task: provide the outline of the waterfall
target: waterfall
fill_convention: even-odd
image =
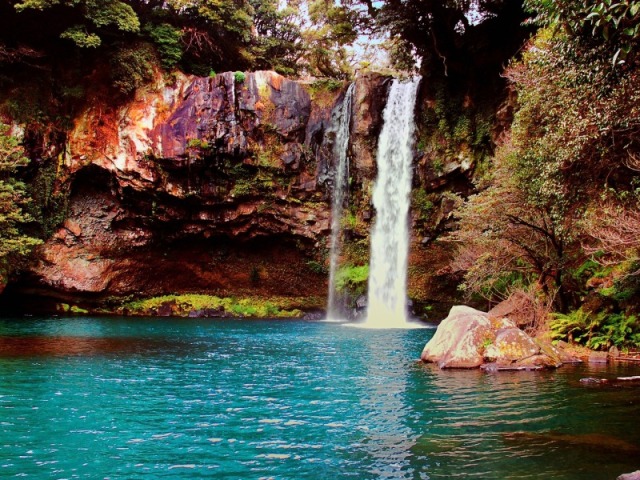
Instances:
[[[349,172],[347,155],[350,132],[350,123],[353,99],[356,84],[352,82],[348,88],[341,106],[334,114],[332,121],[332,126],[335,130],[336,134],[333,151],[336,166],[334,172],[331,223],[329,293],[327,313],[328,319],[335,320],[340,317],[341,311],[336,292],[336,275],[339,264],[342,242],[342,217],[348,184]]]
[[[407,264],[409,241],[408,216],[412,178],[412,165],[415,124],[414,119],[414,111],[419,81],[418,77],[408,81],[394,80],[390,90],[388,101],[383,113],[383,126],[379,139],[377,158],[378,175],[373,192],[373,203],[376,210],[375,224],[371,236],[371,254],[368,290],[368,305],[366,326],[386,328],[406,326],[407,322],[406,300]]]

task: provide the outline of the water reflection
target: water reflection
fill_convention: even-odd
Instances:
[[[604,413],[598,403],[608,396],[606,391],[593,392],[593,397],[579,385],[578,379],[586,374],[585,366],[574,370],[569,367],[553,372],[504,372],[491,376],[475,370],[442,371],[432,365],[417,365],[413,372],[416,387],[414,404],[421,417],[416,424],[424,426],[413,450],[417,457],[428,458],[433,466],[429,476],[433,479],[464,478],[563,479],[582,478],[589,471],[588,478],[614,478],[622,472],[635,469],[633,459],[639,440],[636,429],[630,432],[621,417],[604,425],[599,420]],[[617,414],[610,410],[606,414],[630,415],[629,404],[621,408]],[[620,392],[610,392],[617,398]],[[630,410],[639,412],[637,405]],[[604,427],[607,433],[597,432]],[[605,443],[609,447],[597,448]],[[634,440],[626,440],[631,434]]]
[[[105,338],[72,336],[66,337],[25,335],[27,336],[0,336],[0,358],[60,357],[80,356],[119,355],[148,354],[155,353],[171,349],[175,351],[179,348],[179,342],[171,342],[167,340],[131,338]]]
[[[401,329],[390,332],[369,332],[368,336],[374,340],[367,342],[368,352],[368,361],[366,365],[366,372],[363,378],[362,387],[368,394],[361,398],[360,405],[366,416],[366,437],[363,442],[365,450],[372,460],[369,472],[377,478],[387,479],[392,478],[414,478],[415,470],[411,464],[410,459],[417,436],[406,421],[412,412],[411,404],[407,401],[408,377],[406,354],[411,351],[407,343],[407,333]]]
[[[95,337],[104,336],[107,324],[90,317],[72,317],[68,318],[48,317],[26,317],[17,322],[6,319],[0,318],[0,336],[20,335],[20,336],[32,334],[34,335],[67,337],[67,336],[90,337]]]

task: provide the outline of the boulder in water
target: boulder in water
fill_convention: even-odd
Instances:
[[[476,368],[483,364],[483,355],[486,342],[491,341],[495,337],[488,314],[465,306],[454,306],[446,319],[442,321],[433,337],[426,345],[420,358],[425,362],[437,363],[441,368]]]
[[[442,368],[474,368],[483,366],[486,371],[490,372],[506,370],[537,370],[542,368],[559,367],[563,362],[550,346],[542,346],[517,327],[515,323],[506,317],[495,317],[467,306],[455,306],[451,310],[447,318],[441,322],[434,336],[426,345],[421,356],[422,361],[436,363]]]
[[[326,317],[326,313],[322,311],[318,310],[314,311],[307,312],[303,317],[303,320],[312,320],[317,321],[315,320],[320,320]]]
[[[588,363],[593,364],[598,364],[602,363],[603,364],[608,362],[608,356],[607,352],[603,352],[593,351],[594,352],[590,352],[588,359]]]

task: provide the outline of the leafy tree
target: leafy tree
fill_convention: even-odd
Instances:
[[[303,22],[298,6],[293,2],[289,2],[285,8],[280,9],[277,0],[249,0],[253,10],[253,27],[254,33],[251,48],[255,69],[273,69],[284,74],[296,74],[299,68],[298,61],[302,56],[304,47],[301,38],[301,26]]]
[[[461,228],[453,237],[465,242],[456,262],[458,268],[466,273],[466,287],[475,292],[483,292],[495,297],[496,291],[518,284],[538,283],[548,296],[557,292],[555,307],[563,312],[580,305],[585,279],[573,274],[590,254],[597,254],[611,262],[637,259],[637,241],[632,237],[637,228],[635,215],[640,197],[637,158],[640,157],[640,94],[636,86],[640,80],[640,65],[635,61],[615,69],[611,62],[611,51],[604,39],[585,41],[565,29],[554,26],[540,31],[519,62],[515,62],[506,72],[518,95],[518,106],[510,135],[495,156],[493,172],[478,195],[470,199],[460,212]],[[603,221],[603,201],[609,212],[619,212],[608,221]],[[605,227],[616,222],[610,230]]]
[[[25,166],[28,162],[23,149],[16,137],[11,135],[9,126],[0,123],[0,287],[6,284],[7,277],[19,266],[20,260],[42,241],[25,234],[23,228],[32,219],[24,210],[29,201],[24,183],[16,179],[14,175],[19,168]]]
[[[344,79],[348,78],[352,72],[345,46],[354,42],[358,35],[356,27],[359,23],[359,17],[356,11],[343,4],[339,5],[331,0],[314,0],[307,3],[310,22],[302,32],[302,38],[305,50],[304,57],[305,67],[309,73],[319,76]]]
[[[110,53],[124,46],[124,42],[151,41],[156,47],[163,65],[167,70],[178,65],[187,70],[199,69],[208,72],[211,66],[228,68],[233,67],[249,68],[251,61],[250,49],[253,9],[246,0],[23,0],[12,3],[14,8],[1,13],[13,17],[6,22],[5,34],[0,33],[0,49],[12,54],[18,51],[10,45],[17,42],[35,46],[44,52],[60,55],[65,47],[55,40],[60,38],[84,50],[88,48],[105,50]],[[74,60],[67,47],[65,62]],[[96,63],[100,56],[84,56]]]
[[[211,66],[218,67],[226,64],[228,69],[232,64],[235,68],[247,69],[251,67],[252,57],[249,50],[252,26],[252,7],[247,0],[167,0],[159,9],[169,11],[167,18],[171,18],[181,27],[184,55],[183,64],[186,68],[204,76],[208,73]]]
[[[140,31],[140,22],[133,8],[125,2],[117,0],[24,0],[15,4],[15,8],[19,12],[31,9],[39,11],[43,11],[54,7],[68,10],[71,18],[77,18],[79,22],[68,27],[59,36],[71,40],[79,47],[97,47],[101,45],[102,41],[100,34],[104,31],[114,27],[117,32],[129,32],[134,33]]]
[[[370,0],[363,0],[369,13],[374,19],[378,27],[388,31],[392,38],[399,37],[414,48],[424,60],[425,74],[450,76],[471,77],[487,74],[497,75],[506,61],[517,51],[528,34],[528,29],[522,27],[522,22],[526,17],[522,7],[522,1],[482,0],[388,0],[377,2]]]
[[[634,0],[622,0],[618,1],[606,0],[590,2],[582,2],[575,0],[526,0],[525,6],[538,14],[536,22],[545,26],[559,26],[569,35],[579,41],[587,44],[602,43],[613,52],[613,64],[625,63],[629,56],[635,56],[640,45],[640,1]]]
[[[162,66],[169,70],[175,67],[181,59],[183,54],[182,41],[182,33],[179,29],[168,23],[154,24],[156,23],[150,23],[145,26],[144,30],[148,33],[158,50]]]
[[[569,301],[570,279],[567,271],[582,258],[576,236],[578,216],[562,206],[566,204],[555,191],[545,196],[540,190],[537,197],[522,183],[528,175],[522,175],[521,170],[526,168],[520,163],[518,150],[506,145],[498,154],[489,186],[470,198],[459,211],[460,228],[449,237],[461,246],[453,265],[454,270],[465,273],[465,280],[461,287],[469,293],[480,294],[489,300],[502,300],[511,294],[514,288],[524,288],[535,285],[549,298],[555,301],[556,308],[564,311]]]
[[[605,265],[615,265],[624,263],[633,264],[640,262],[640,211],[637,207],[637,198],[631,202],[624,204],[609,202],[591,209],[585,219],[585,229],[593,240],[593,242],[585,241],[585,249],[588,253],[597,257],[598,263]],[[636,276],[640,272],[635,272]]]

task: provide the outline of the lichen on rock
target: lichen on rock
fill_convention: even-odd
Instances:
[[[489,317],[486,313],[464,306],[454,306],[451,310],[448,317],[442,321],[433,337],[426,345],[421,355],[421,359],[425,362],[437,363],[440,368],[472,368],[479,367],[483,362],[484,345],[487,340],[492,340],[493,334]]]

